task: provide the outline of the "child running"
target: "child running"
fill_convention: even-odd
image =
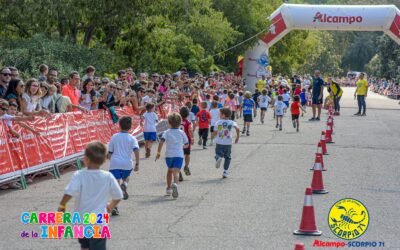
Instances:
[[[180,110],[180,114],[182,118],[181,126],[180,129],[184,131],[188,139],[189,144],[188,147],[187,147],[183,149],[185,161],[184,170],[186,176],[192,175],[191,174],[189,167],[190,160],[191,146],[193,143],[193,129],[192,122],[188,120],[190,112],[188,108],[184,106]],[[179,181],[183,181],[183,177],[181,172],[180,170],[179,177]]]
[[[82,219],[84,214],[89,213],[102,214],[111,212],[121,200],[123,196],[121,189],[116,180],[111,173],[101,170],[100,167],[106,160],[107,154],[107,148],[102,142],[92,142],[87,145],[84,154],[83,162],[86,168],[75,172],[71,180],[65,189],[64,194],[60,202],[58,209],[59,212],[65,212],[67,204],[73,196],[76,200],[75,205],[75,212],[78,212]],[[106,250],[106,238],[83,238],[78,240],[81,246],[81,249],[97,249]],[[110,195],[111,196],[112,202],[108,203]]]
[[[305,111],[301,105],[300,104],[300,97],[296,95],[295,97],[294,95],[294,101],[291,105],[291,113],[292,117],[293,127],[296,128],[296,131],[299,132],[299,122],[300,108],[304,113]]]
[[[211,135],[210,146],[212,146],[214,142],[214,134],[215,128],[214,124],[220,119],[220,112],[218,107],[218,103],[215,101],[213,101],[211,105],[210,116],[211,116],[210,131]]]
[[[249,131],[251,122],[253,122],[253,113],[257,112],[256,111],[256,105],[254,101],[255,100],[250,99],[252,98],[251,92],[247,91],[246,91],[244,95],[245,98],[244,99],[242,105],[243,114],[244,122],[244,128],[243,126],[242,134],[245,134],[245,131],[247,136],[250,136],[250,132]]]
[[[207,140],[209,131],[209,127],[211,118],[210,114],[207,109],[208,105],[207,102],[202,102],[201,105],[201,110],[197,113],[196,118],[197,116],[197,120],[199,131],[198,130],[199,137],[199,141],[198,143],[200,146],[203,145],[203,149],[207,149],[206,144],[207,146]]]
[[[224,167],[223,178],[227,178],[231,159],[232,139],[232,129],[234,128],[236,131],[236,136],[235,143],[238,143],[239,139],[239,135],[240,131],[238,125],[232,120],[230,120],[232,113],[229,108],[223,108],[219,110],[221,119],[216,122],[215,125],[216,131],[213,132],[214,136],[216,136],[215,142],[216,142],[215,154],[216,164],[216,168],[220,168],[221,163],[223,159],[225,159],[224,163]]]
[[[279,128],[279,130],[282,131],[282,119],[286,109],[287,109],[287,107],[285,103],[283,102],[283,98],[280,94],[277,98],[277,100],[274,105],[275,114],[276,118],[276,128],[280,127]]]
[[[147,103],[145,109],[146,107],[146,111],[143,115],[144,121],[144,134],[143,132],[145,143],[145,150],[146,152],[144,157],[149,158],[151,154],[151,149],[153,141],[157,141],[157,133],[156,126],[158,121],[158,117],[156,113],[155,112],[155,105],[152,103]]]
[[[303,117],[305,112],[306,114],[307,99],[307,95],[306,90],[307,89],[303,88],[300,94],[301,103],[302,109],[303,107],[304,112],[302,112],[302,115]]]
[[[166,164],[168,168],[166,180],[167,187],[166,188],[166,193],[168,196],[172,194],[172,198],[178,198],[178,188],[177,184],[179,179],[179,175],[183,162],[184,155],[183,148],[187,148],[189,146],[189,142],[188,138],[185,133],[179,129],[181,125],[182,120],[181,116],[177,113],[173,113],[168,115],[168,122],[170,127],[171,128],[164,132],[161,140],[158,147],[158,151],[156,157],[156,161],[160,158],[162,149],[165,142],[166,145]]]
[[[291,99],[290,95],[287,90],[288,89],[284,89],[284,92],[282,96],[283,100],[282,100],[284,104],[285,104],[287,108],[289,107],[289,103]],[[283,111],[286,112],[286,111],[287,110]]]
[[[267,95],[268,93],[267,89],[263,89],[262,91],[262,95],[259,96],[259,103],[261,111],[260,120],[263,125],[264,123],[265,115],[267,111],[269,103],[270,103],[270,97]]]
[[[110,167],[109,171],[114,175],[120,185],[123,192],[123,199],[127,200],[129,196],[127,192],[129,177],[132,171],[133,162],[132,157],[132,152],[134,152],[136,164],[134,170],[135,172],[139,171],[139,147],[137,139],[128,132],[131,130],[132,124],[132,118],[128,116],[124,116],[119,120],[120,132],[113,135],[109,143],[109,152],[108,157],[110,160]],[[116,206],[112,211],[112,215],[118,215],[119,213],[118,209]]]

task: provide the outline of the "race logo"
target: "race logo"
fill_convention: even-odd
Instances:
[[[364,205],[359,201],[351,198],[348,198],[337,201],[330,210],[328,217],[328,223],[332,232],[338,237],[347,240],[351,240],[359,237],[364,234],[368,227],[369,221],[369,216],[368,211]]]
[[[351,24],[357,22],[357,23],[361,23],[363,20],[362,16],[331,16],[326,14],[320,13],[322,12],[317,12],[314,17],[313,20],[313,22],[325,23],[344,23]]]

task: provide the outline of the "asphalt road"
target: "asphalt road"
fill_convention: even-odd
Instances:
[[[354,89],[346,87],[342,103],[342,115],[335,118],[334,144],[327,147],[330,155],[323,157],[328,170],[323,173],[325,188],[330,192],[325,195],[313,195],[316,222],[323,235],[319,237],[294,236],[292,232],[299,227],[303,205],[305,188],[310,186],[312,174],[309,170],[314,161],[314,155],[321,130],[325,128],[326,115],[324,110],[321,122],[308,122],[311,109],[301,120],[300,133],[295,133],[288,114],[284,119],[283,131],[276,131],[270,110],[263,126],[257,119],[251,129],[251,136],[241,136],[239,144],[233,146],[233,157],[229,179],[221,179],[222,171],[215,169],[213,155],[214,147],[204,150],[195,144],[192,156],[192,175],[179,185],[180,197],[176,200],[164,196],[166,168],[163,161],[154,162],[154,158],[141,161],[140,172],[132,177],[129,188],[130,200],[120,202],[120,216],[112,218],[110,225],[112,237],[107,243],[109,249],[293,249],[295,242],[302,241],[310,250],[315,239],[326,241],[342,241],[330,231],[327,221],[329,209],[338,200],[348,197],[356,198],[365,204],[370,214],[370,223],[366,233],[357,241],[385,241],[385,249],[400,249],[399,225],[400,191],[399,181],[400,137],[400,106],[396,101],[372,94],[367,99],[367,117],[354,117],[356,104],[352,96]],[[22,211],[52,211],[56,210],[64,189],[71,177],[72,171],[63,172],[61,179],[41,178],[29,185],[27,190],[1,191],[0,236],[0,249],[80,249],[77,240],[21,239],[20,231],[39,231],[38,226],[21,224],[19,218]]]

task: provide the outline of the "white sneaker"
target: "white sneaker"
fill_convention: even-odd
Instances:
[[[171,188],[167,188],[166,191],[166,195],[169,196],[172,194],[172,189]]]
[[[178,198],[178,187],[176,183],[172,183],[171,187],[172,189],[172,197],[174,198]]]
[[[221,163],[223,159],[222,157],[218,157],[216,161],[216,165],[215,165],[217,169],[220,168]]]
[[[222,178],[227,178],[228,176],[228,175],[227,171],[224,171],[223,174]]]

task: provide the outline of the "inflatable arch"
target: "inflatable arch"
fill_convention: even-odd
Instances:
[[[400,44],[400,11],[396,6],[392,5],[313,5],[291,4],[282,4],[269,18],[272,23],[267,33],[261,36],[257,44],[251,49],[247,51],[245,55],[242,75],[247,85],[247,89],[253,91],[255,88],[255,84],[260,77],[271,73],[265,69],[269,65],[268,48],[272,46],[292,30],[332,30],[355,31],[382,31],[399,44]]]

